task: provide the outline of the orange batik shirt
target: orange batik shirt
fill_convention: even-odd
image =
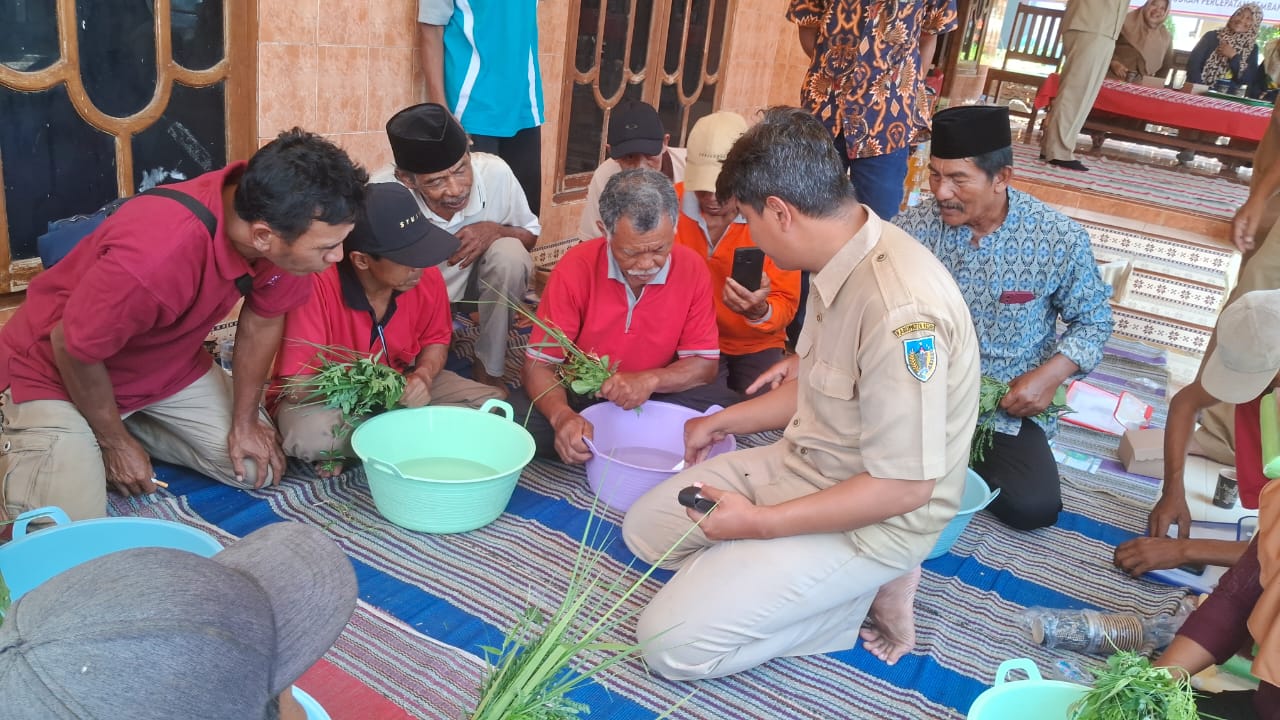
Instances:
[[[797,25],[817,28],[815,55],[806,76],[801,93],[801,106],[815,114],[835,136],[843,133],[849,158],[863,158],[888,154],[916,143],[918,134],[929,129],[929,112],[920,57],[919,41],[922,34],[941,34],[957,28],[956,0],[906,0],[898,1],[844,0],[792,0],[786,16]]]

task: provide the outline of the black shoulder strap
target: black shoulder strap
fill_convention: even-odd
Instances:
[[[199,219],[206,227],[211,237],[216,235],[217,220],[210,209],[188,194],[172,188],[171,187],[155,187],[143,192],[142,194],[155,195],[169,198],[180,203]]]
[[[211,237],[216,237],[217,220],[211,210],[193,197],[181,191],[168,187],[161,186],[152,188],[140,193],[166,197],[178,202],[184,206],[204,224]],[[235,285],[242,296],[246,296],[252,291],[253,276],[246,274],[236,278]]]

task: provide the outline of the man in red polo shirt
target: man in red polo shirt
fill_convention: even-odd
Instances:
[[[591,457],[582,437],[592,437],[592,427],[579,411],[603,399],[630,410],[651,398],[703,410],[713,404],[729,404],[737,398],[722,385],[709,385],[717,375],[719,348],[707,265],[693,252],[673,242],[678,203],[670,181],[658,171],[645,168],[622,172],[610,179],[599,200],[605,237],[576,245],[555,266],[537,311],[540,320],[560,330],[581,349],[618,363],[618,372],[606,380],[597,397],[585,398],[563,388],[555,366],[564,361],[564,354],[540,328],[533,329],[522,374],[523,392],[511,396],[519,418],[525,418],[530,397],[536,409],[526,424],[541,454],[557,453],[564,462],[582,463]]]
[[[442,275],[436,267],[459,249],[459,239],[429,222],[421,212],[411,191],[399,183],[374,183],[366,186],[365,211],[345,242],[346,258],[313,278],[312,299],[286,315],[283,344],[276,361],[271,392],[272,415],[277,421],[286,455],[313,462],[321,476],[342,472],[341,460],[350,456],[350,426],[344,425],[339,411],[282,394],[282,387],[298,377],[315,374],[319,365],[317,346],[342,348],[369,356],[380,352],[380,360],[406,376],[406,389],[400,400],[401,406],[453,405],[477,408],[487,400],[506,396],[502,389],[470,380],[444,369],[452,333],[449,298]]]
[[[736,113],[724,111],[711,114],[698,120],[689,133],[685,181],[676,186],[681,208],[676,234],[677,243],[690,248],[705,258],[710,273],[720,342],[720,375],[730,388],[745,397],[747,388],[783,357],[787,328],[796,314],[800,292],[800,271],[779,269],[772,259],[764,258],[759,288],[751,291],[732,278],[736,250],[743,248],[755,248],[747,222],[739,213],[736,200],[729,198],[722,202],[716,197],[715,186],[724,160],[734,143],[747,129],[746,119]]]
[[[285,463],[272,426],[259,414],[262,391],[281,337],[285,313],[307,301],[312,274],[341,259],[342,245],[362,204],[367,174],[336,146],[318,136],[294,128],[264,146],[250,159],[169,187],[195,200],[147,194],[128,201],[59,263],[32,281],[25,303],[0,332],[0,387],[4,387],[0,467],[6,510],[10,516],[39,506],[60,505],[74,520],[104,515],[107,484],[129,495],[154,492],[152,458],[186,465],[227,484],[256,488],[279,478]],[[202,346],[206,336],[244,296],[237,330],[234,380],[214,365]]]

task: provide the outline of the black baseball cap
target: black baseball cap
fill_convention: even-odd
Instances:
[[[611,112],[607,136],[610,157],[616,159],[637,153],[652,156],[658,155],[662,152],[666,133],[657,110],[652,106],[642,102],[628,99],[621,102]]]
[[[365,189],[365,209],[345,242],[347,250],[371,253],[408,267],[423,268],[435,266],[451,257],[460,246],[459,240],[453,235],[430,222],[421,211],[411,191],[399,182],[368,184]]]

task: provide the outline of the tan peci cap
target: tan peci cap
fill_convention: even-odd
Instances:
[[[727,154],[737,140],[747,129],[747,121],[736,113],[725,111],[707,115],[696,122],[689,134],[687,145],[687,161],[684,180],[685,190],[689,192],[705,191],[715,192],[717,179]]]
[[[1280,290],[1264,290],[1247,293],[1234,301],[1221,313],[1217,325],[1217,346],[1205,362],[1200,383],[1208,393],[1225,402],[1238,404],[1250,401],[1264,392],[1280,370]]]

